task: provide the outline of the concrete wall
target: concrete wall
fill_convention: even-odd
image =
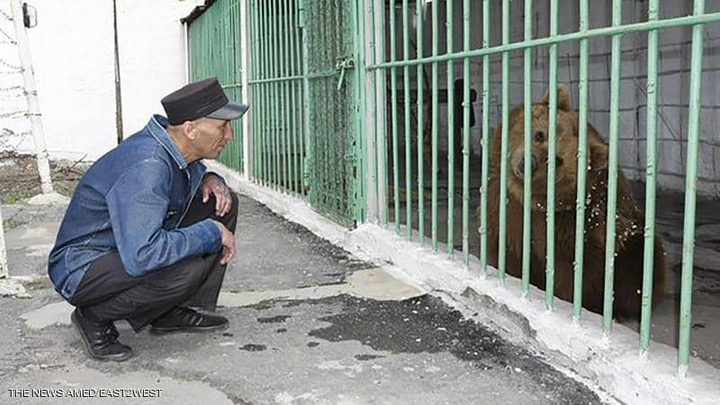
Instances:
[[[117,144],[114,58],[113,0],[76,0],[71,2],[51,0],[33,0],[29,2],[38,9],[38,25],[28,31],[48,149],[52,157],[96,159]],[[159,98],[186,82],[183,25],[178,21],[202,1],[189,0],[123,0],[117,2],[123,130],[125,138],[143,127],[151,114],[162,112]],[[18,52],[13,46],[1,46],[0,60],[12,60]],[[1,127],[12,126],[22,132],[25,124],[3,121]],[[18,74],[0,84],[15,83],[22,85],[22,79]],[[32,143],[26,142],[16,149],[22,152],[32,150]],[[0,0],[0,9],[9,13],[9,0]],[[13,103],[24,103],[15,97]],[[8,109],[3,105],[0,114]]]

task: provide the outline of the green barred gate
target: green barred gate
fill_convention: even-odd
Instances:
[[[357,39],[355,2],[350,0],[299,0],[304,3],[303,24],[305,36],[305,79],[307,83],[306,101],[308,141],[308,170],[310,189],[310,203],[319,211],[345,225],[352,225],[356,221],[362,221],[364,208],[360,202],[362,175],[360,168],[359,103],[358,69],[356,69]]]
[[[212,7],[192,21],[189,27],[189,47],[191,80],[198,80],[212,76],[217,76],[228,97],[237,101],[242,101],[242,87],[241,38],[243,33],[240,15],[240,6],[243,0],[218,0]],[[219,159],[223,164],[242,172],[244,163],[243,140],[243,135],[241,123],[237,121],[232,124],[235,137],[226,147]]]
[[[510,0],[218,0],[190,26],[192,78],[218,75],[227,89],[239,89],[238,39],[241,31],[248,37],[250,104],[250,179],[258,184],[305,197],[317,211],[345,225],[366,221],[379,222],[407,238],[440,252],[442,242],[450,258],[457,253],[469,268],[475,251],[484,272],[488,262],[488,198],[499,199],[499,281],[505,280],[506,223],[508,122],[511,106],[537,100],[544,90],[556,88],[567,67],[574,63],[578,76],[562,77],[577,88],[580,125],[577,165],[585,167],[588,158],[586,124],[590,112],[603,115],[609,142],[607,231],[603,326],[606,333],[612,334],[616,196],[620,154],[620,124],[623,85],[623,39],[642,32],[647,62],[640,79],[646,109],[641,123],[644,139],[642,177],[645,182],[645,263],[639,343],[640,352],[645,355],[650,347],[652,262],[658,165],[658,73],[659,35],[673,29],[691,29],[687,98],[681,102],[689,112],[681,121],[687,129],[684,175],[686,180],[678,343],[678,371],[682,377],[688,370],[692,287],[703,57],[703,32],[708,24],[720,21],[720,12],[706,13],[704,0],[693,1],[692,14],[661,18],[660,1],[649,0],[640,21],[623,24],[623,1],[593,2],[579,0],[561,11],[558,0],[525,0],[522,7],[510,7]],[[554,310],[554,181],[557,169],[554,159],[547,161],[547,277],[543,298],[549,310]],[[607,87],[594,93],[608,93],[607,102],[599,112],[591,110],[588,95],[594,84],[591,41],[607,47]],[[584,198],[578,199],[574,207],[577,216],[574,248],[575,266],[574,320],[580,320],[583,265]],[[492,129],[499,124],[503,129],[498,135],[501,143],[500,188],[498,195],[488,195],[489,152]],[[529,232],[524,235],[521,296],[529,295],[531,238]],[[555,153],[557,93],[549,92],[550,121],[548,139],[549,156]],[[590,20],[592,6],[607,11],[608,24],[599,26]],[[524,229],[530,229],[530,181],[525,183]],[[558,28],[561,13],[578,15],[573,27]],[[577,57],[561,67],[557,61],[569,52],[567,46],[577,46]],[[477,158],[470,154],[472,132],[477,135],[480,152]],[[238,3],[247,7],[247,22],[241,25],[236,11]],[[577,195],[585,196],[585,178],[581,173],[577,181]],[[523,127],[525,146],[533,141],[530,124]],[[242,148],[235,155],[223,157],[242,163]],[[531,178],[529,165],[525,165],[525,179]],[[545,18],[539,31],[539,12]],[[547,64],[538,68],[539,55]],[[521,29],[510,30],[511,22]]]
[[[355,4],[351,1],[315,0],[260,1],[250,0],[248,4],[248,26],[250,70],[251,114],[253,157],[252,179],[263,185],[307,197],[311,205],[319,212],[349,227],[362,218],[363,207],[360,203],[360,177],[358,150],[358,111],[359,107],[357,69],[354,69],[355,49]]]

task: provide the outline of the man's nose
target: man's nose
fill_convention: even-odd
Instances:
[[[231,123],[228,123],[226,127],[225,135],[225,139],[229,141],[232,140],[233,140],[234,137],[233,128]]]

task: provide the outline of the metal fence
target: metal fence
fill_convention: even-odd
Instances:
[[[243,34],[240,10],[241,0],[219,0],[190,24],[189,41],[191,79],[197,80],[212,76],[217,76],[226,93],[231,100],[242,101],[242,80],[243,70],[241,54],[241,38]],[[235,137],[226,147],[218,160],[242,173],[244,165],[243,134],[241,123],[236,121],[232,124]]]
[[[523,52],[524,107],[520,113],[525,117],[533,116],[533,52],[548,47],[548,89],[558,89],[558,45],[579,42],[579,94],[577,167],[584,168],[589,164],[588,138],[588,42],[592,38],[611,37],[611,48],[608,165],[606,212],[601,212],[605,228],[603,328],[609,334],[612,327],[616,246],[623,235],[617,235],[618,190],[625,182],[618,170],[621,47],[623,35],[638,32],[648,32],[647,101],[647,149],[645,214],[640,347],[643,355],[649,348],[655,252],[655,201],[657,154],[657,61],[659,32],[673,27],[692,26],[692,49],[690,74],[683,257],[678,356],[679,375],[686,375],[689,349],[700,100],[703,50],[703,32],[705,24],[720,20],[719,13],[705,14],[704,1],[695,0],[693,16],[659,19],[658,0],[648,2],[648,21],[622,24],[622,1],[612,1],[612,24],[606,27],[589,28],[588,1],[579,1],[579,25],[574,32],[558,33],[558,0],[549,0],[549,31],[547,36],[533,38],[533,1],[524,1],[524,39],[510,43],[510,4],[509,0],[476,2],[462,1],[462,25],[454,27],[454,1],[416,2],[414,12],[406,1],[389,1],[389,19],[384,14],[386,9],[380,1],[372,11],[389,31],[391,50],[386,60],[367,66],[371,71],[384,70],[391,76],[390,148],[394,163],[393,174],[375,184],[381,194],[387,180],[394,191],[392,209],[397,232],[401,233],[401,212],[405,211],[404,223],[407,237],[412,238],[413,218],[419,219],[417,240],[423,243],[425,222],[423,190],[426,186],[423,161],[428,159],[422,148],[430,147],[430,242],[433,249],[439,250],[439,221],[446,221],[448,253],[453,254],[455,151],[457,135],[462,138],[462,251],[465,262],[469,262],[470,189],[469,142],[471,113],[470,62],[479,59],[482,67],[482,149],[480,207],[480,268],[485,269],[495,244],[499,277],[502,282],[509,265],[522,267],[522,294],[527,295],[532,275],[540,270],[530,255],[536,251],[544,252],[545,281],[546,305],[552,311],[555,289],[556,256],[556,222],[556,162],[558,131],[558,92],[551,90],[548,95],[547,178],[546,200],[539,202],[534,199],[531,165],[526,163],[523,170],[522,261],[508,264],[508,217],[516,213],[508,211],[509,143],[510,105],[510,55],[514,50]],[[586,197],[589,193],[585,170],[578,170],[574,241],[574,290],[572,297],[575,319],[580,318],[583,301],[583,270],[588,264],[583,257],[587,244],[584,240],[587,229]],[[488,179],[492,176],[489,115],[491,90],[490,77],[491,57],[501,58],[501,117],[498,134],[499,149],[499,196],[489,189]],[[416,134],[417,166],[411,167],[410,101],[407,70],[417,69],[419,78],[429,65],[431,87],[429,93],[423,90],[423,80],[417,80]],[[404,72],[405,185],[403,202],[399,192],[398,118],[396,77],[398,71]],[[447,136],[447,214],[441,219],[438,213],[440,195],[438,141],[441,125]],[[439,75],[446,75],[447,101],[455,98],[454,91],[462,92],[461,109],[447,108],[445,126],[439,121]],[[482,15],[482,48],[470,48],[470,17],[473,9]],[[544,205],[545,246],[538,246],[532,222],[538,221],[534,204]],[[531,119],[524,119],[524,161],[530,163],[535,128]],[[399,58],[395,50],[396,12],[402,16],[403,57]],[[413,16],[417,29],[415,57],[409,57],[409,16]],[[408,174],[417,169],[417,213],[413,215],[413,185]],[[454,87],[454,63],[462,64],[462,87]],[[445,52],[440,54],[438,40],[442,23],[447,31]],[[492,200],[499,212],[497,219],[488,217],[488,200]],[[502,38],[494,44],[490,29],[498,22]],[[426,12],[431,23],[430,36],[420,28]],[[454,30],[463,30],[462,46],[453,44]],[[501,8],[501,19],[493,19],[494,8]],[[438,21],[440,7],[445,11],[445,21]],[[423,49],[423,40],[428,36],[432,45]],[[382,212],[388,207],[380,205],[380,218],[388,217]],[[430,116],[424,117],[425,103],[429,106]],[[386,30],[379,30],[375,36],[386,37]],[[461,130],[455,131],[457,119],[462,121]],[[422,122],[430,119],[428,132]],[[431,142],[423,140],[429,133]],[[498,226],[492,233],[488,228]]]
[[[462,259],[469,267],[471,254],[477,254],[483,272],[491,264],[497,267],[501,284],[509,272],[522,278],[520,295],[528,295],[531,282],[545,291],[546,308],[553,310],[556,295],[572,302],[575,320],[582,316],[587,259],[588,220],[596,217],[603,236],[598,249],[602,265],[599,304],[605,333],[612,333],[617,248],[627,235],[617,234],[624,196],[628,186],[619,165],[623,37],[638,33],[647,34],[647,70],[641,75],[644,82],[644,212],[634,224],[642,242],[642,258],[639,347],[642,356],[649,350],[654,275],[658,252],[655,226],[658,153],[658,60],[660,33],[685,27],[692,30],[687,97],[685,191],[678,359],[678,374],[685,377],[688,367],[702,81],[703,33],[707,24],[720,21],[720,13],[706,13],[704,0],[694,0],[693,15],[661,18],[658,0],[647,2],[647,19],[623,24],[621,0],[612,0],[610,25],[591,27],[589,0],[577,1],[578,26],[559,31],[559,1],[525,1],[522,8],[510,6],[510,1],[308,0],[280,1],[247,0],[247,24],[240,24],[250,39],[251,140],[251,179],[268,187],[306,197],[317,210],[344,224],[377,220],[407,238],[453,256],[458,245]],[[531,119],[521,119],[521,167],[510,160],[510,125],[520,117],[532,117],[540,88],[548,88],[546,133],[540,133],[547,156],[558,156],[558,105],[567,106],[567,93],[558,91],[560,48],[570,45],[578,47],[576,86],[578,97],[576,149],[572,160],[578,169],[571,202],[556,199],[560,160],[553,158],[537,162],[548,178],[539,189],[533,178],[532,151],[538,132]],[[607,144],[589,127],[590,42],[609,40]],[[589,184],[587,165],[592,162],[592,143],[598,141],[607,153],[602,212],[595,212],[586,199],[596,184]],[[564,266],[571,271],[570,287],[556,285],[556,271]],[[511,112],[512,87],[521,89],[523,106]],[[491,103],[498,107],[497,132],[491,142]],[[545,35],[538,35],[537,9],[548,17]],[[558,241],[555,234],[559,226],[570,226],[572,238]],[[471,134],[478,132],[480,157],[473,160]],[[573,215],[569,225],[555,213],[562,204]],[[522,257],[509,261],[509,237],[513,240]],[[203,15],[221,22],[228,17],[219,12]],[[480,230],[476,251],[470,245],[476,228]],[[512,195],[520,196],[517,209],[508,208]],[[473,87],[473,70],[478,68],[481,84]],[[511,32],[511,14],[523,27]],[[195,43],[200,30],[191,26],[191,42]],[[521,179],[521,186],[508,184],[511,175]],[[230,1],[218,1],[210,10],[225,6]],[[572,256],[566,264],[555,258]],[[538,69],[539,55],[546,65]]]
[[[252,178],[261,184],[301,195],[307,194],[306,184],[303,180],[306,166],[304,119],[305,121],[303,70],[303,52],[300,29],[299,1],[276,2],[250,1],[248,24],[251,68],[250,75],[251,100],[254,107],[252,117],[254,162]]]

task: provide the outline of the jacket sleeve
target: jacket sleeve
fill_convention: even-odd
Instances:
[[[146,160],[131,167],[118,179],[106,195],[106,199],[110,220],[120,257],[128,274],[134,277],[142,276],[185,259],[204,254],[220,252],[221,247],[221,234],[216,224],[209,218],[186,227],[167,231],[162,226],[168,210],[171,179],[170,170],[165,163],[154,160]]]

